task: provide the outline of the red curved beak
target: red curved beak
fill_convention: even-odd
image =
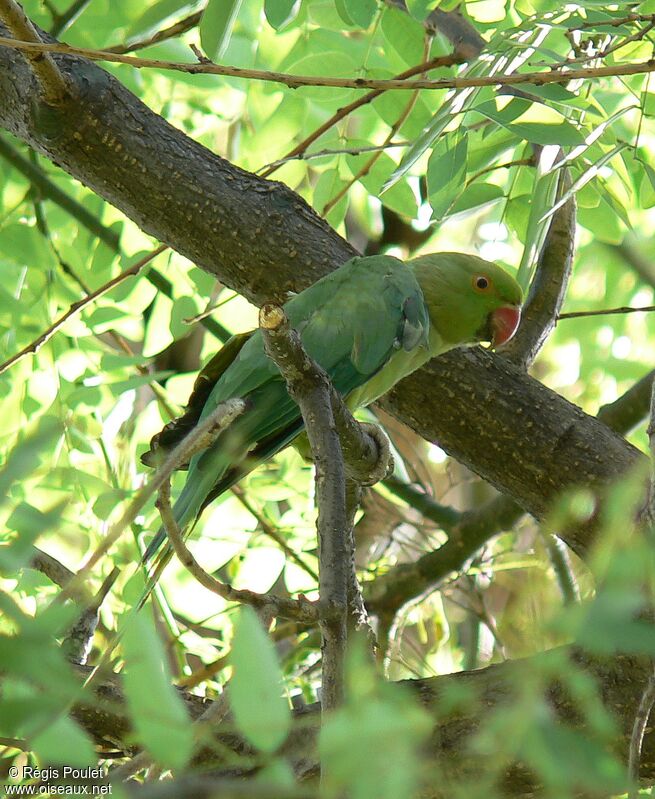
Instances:
[[[517,306],[502,306],[494,311],[491,315],[492,343],[492,347],[498,347],[504,344],[510,340],[516,331],[519,325],[521,317],[521,309]]]

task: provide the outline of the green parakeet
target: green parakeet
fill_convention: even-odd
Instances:
[[[497,346],[512,338],[520,319],[521,289],[515,280],[497,265],[468,254],[442,253],[421,256],[406,264],[391,256],[355,257],[283,305],[291,325],[298,331],[306,351],[328,374],[336,390],[345,397],[351,409],[368,405],[431,358],[458,346],[486,340]],[[304,429],[298,406],[289,396],[279,370],[266,355],[259,330],[248,336],[235,337],[225,346],[216,363],[218,377],[200,413],[201,420],[228,399],[242,398],[247,408],[209,448],[191,458],[185,485],[174,506],[174,517],[182,530],[195,520],[206,504],[238,481],[243,475],[290,443]],[[151,558],[166,538],[161,529],[148,547],[146,558]]]

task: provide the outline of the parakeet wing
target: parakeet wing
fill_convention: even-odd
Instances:
[[[412,272],[401,262],[387,255],[352,260],[288,302],[285,309],[291,324],[299,332],[307,353],[325,369],[337,390],[345,396],[375,375],[399,348],[412,349],[427,341],[429,320],[421,290]],[[264,351],[261,335],[258,330],[243,346],[235,360],[218,381],[204,407],[201,418],[205,417],[227,399],[239,397],[247,401],[247,410],[212,447],[192,458],[187,483],[180,497],[178,523],[185,524],[197,514],[216,483],[260,442],[268,440],[268,445],[259,450],[257,460],[263,460],[287,444],[303,428],[298,407],[288,394],[280,373]]]

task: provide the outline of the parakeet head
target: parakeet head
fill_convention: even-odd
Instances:
[[[515,279],[496,264],[473,255],[451,252],[423,255],[409,262],[421,287],[429,310],[431,322],[443,340],[454,345],[486,341],[497,347],[508,341],[514,334],[520,321],[521,289]]]

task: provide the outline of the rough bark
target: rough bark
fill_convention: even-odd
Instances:
[[[420,372],[401,382],[384,400],[384,406],[427,439],[434,442],[504,492],[535,517],[543,518],[555,498],[565,490],[578,486],[600,488],[626,472],[643,457],[640,452],[603,424],[503,359],[479,348],[451,352],[434,360]],[[593,539],[594,519],[588,525],[562,530],[562,538],[583,557]]]

